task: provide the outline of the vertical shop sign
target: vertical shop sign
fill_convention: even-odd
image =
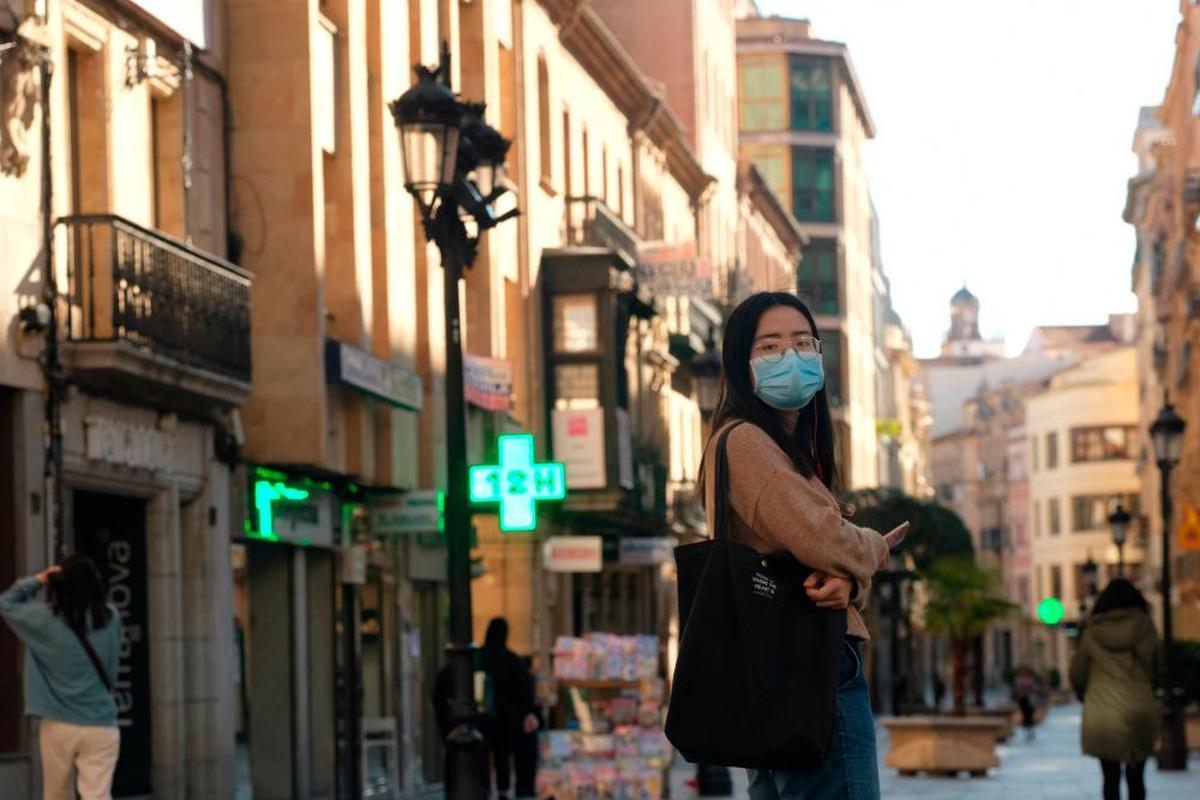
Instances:
[[[566,466],[566,484],[568,489],[601,489],[607,487],[604,412],[603,408],[559,409],[552,412],[554,458]]]
[[[74,513],[76,524],[77,549],[96,562],[107,582],[107,602],[117,610],[123,626],[118,671],[112,678],[118,710],[118,724],[121,734],[121,750],[114,779],[113,794],[116,798],[151,794],[152,751],[150,677],[146,564],[145,505],[141,501],[105,495],[79,492],[75,494]]]

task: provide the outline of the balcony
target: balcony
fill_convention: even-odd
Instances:
[[[566,241],[568,246],[605,248],[616,254],[632,269],[637,259],[639,237],[599,197],[566,197]]]
[[[113,215],[63,217],[56,223],[56,246],[66,269],[65,293],[60,297],[59,310],[65,344],[63,357],[73,381],[126,392],[149,402],[191,408],[240,406],[250,389],[250,275],[239,267],[173,238]]]

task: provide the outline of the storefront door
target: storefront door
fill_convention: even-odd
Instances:
[[[120,798],[151,793],[152,743],[148,625],[146,542],[146,505],[144,501],[121,496],[82,491],[73,493],[73,517],[76,550],[91,557],[98,565],[108,584],[108,600],[120,613],[123,629],[123,638],[118,672],[113,678],[118,706],[118,723],[121,729],[121,750],[113,784],[113,795]]]
[[[443,779],[444,744],[436,723],[432,699],[433,689],[437,674],[445,663],[446,638],[448,629],[449,603],[448,592],[444,583],[428,582],[414,582],[413,596],[420,635],[419,656],[421,663],[417,691],[421,694],[420,707],[423,711],[419,726],[421,741],[420,749],[423,767],[423,780],[426,785],[441,783]]]

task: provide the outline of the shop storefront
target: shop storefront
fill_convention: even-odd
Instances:
[[[228,556],[231,468],[217,459],[215,426],[169,412],[137,407],[73,391],[63,410],[64,450],[64,537],[67,548],[94,558],[108,582],[108,602],[119,610],[123,626],[123,647],[114,680],[122,742],[113,788],[114,797],[176,797],[197,786],[233,789],[229,777],[233,761],[232,737],[225,736],[225,723],[233,718],[234,693],[216,679],[231,661],[232,649],[226,633],[232,614]]]

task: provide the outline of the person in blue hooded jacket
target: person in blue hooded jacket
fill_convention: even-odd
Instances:
[[[104,581],[95,563],[84,555],[73,555],[35,575],[19,579],[0,596],[0,615],[25,646],[24,689],[26,715],[39,718],[39,735],[43,775],[43,797],[47,800],[69,800],[72,796],[72,774],[81,800],[108,800],[120,746],[117,706],[111,690],[120,660],[121,624],[118,613],[105,602]]]

